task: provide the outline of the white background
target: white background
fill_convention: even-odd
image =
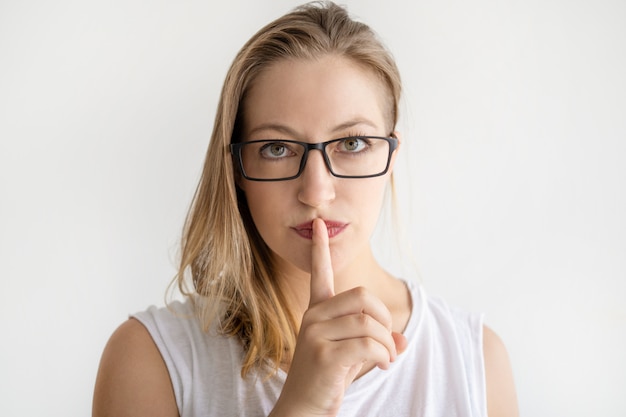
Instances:
[[[401,243],[394,246],[378,239],[381,260],[400,275],[417,271],[429,292],[444,296],[453,305],[486,313],[487,323],[503,337],[512,358],[523,416],[626,416],[626,166],[626,3],[621,0],[354,1],[346,1],[352,13],[375,27],[395,55],[406,83],[401,128],[405,139],[398,171]],[[259,27],[298,4],[293,1],[14,1],[0,0],[0,416],[89,416],[92,391],[100,354],[111,332],[129,313],[163,302],[166,287],[174,273],[180,228],[198,178],[223,77],[236,51]]]

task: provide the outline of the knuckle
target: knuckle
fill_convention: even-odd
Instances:
[[[360,301],[364,301],[367,300],[369,293],[368,291],[364,286],[354,287],[353,291],[355,295]]]
[[[366,351],[370,351],[374,349],[376,344],[374,340],[372,338],[368,337],[365,337],[361,339],[361,344],[362,348],[366,350]]]
[[[313,318],[314,315],[310,308],[303,314],[303,315],[301,323],[301,328],[304,328],[309,326],[314,321]]]
[[[319,338],[321,324],[318,322],[313,322],[311,323],[307,323],[307,325],[302,327],[300,331],[300,333],[303,337],[306,340],[310,342]]]
[[[356,317],[357,322],[360,327],[364,328],[368,328],[372,319],[369,315],[363,313],[359,313]]]

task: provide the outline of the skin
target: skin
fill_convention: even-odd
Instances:
[[[363,180],[334,178],[328,171],[319,152],[313,150],[301,177],[296,180],[266,183],[241,180],[239,186],[244,190],[255,224],[277,260],[280,281],[287,294],[292,295],[302,324],[292,362],[282,365],[289,374],[271,416],[333,416],[337,413],[347,387],[357,378],[376,366],[386,369],[406,347],[407,342],[402,333],[411,312],[410,296],[404,284],[384,271],[375,260],[369,246],[369,240],[377,220],[389,175]],[[256,80],[245,102],[244,140],[279,138],[319,142],[357,133],[380,136],[389,135],[383,87],[370,73],[343,58],[327,56],[315,61],[282,61],[273,65]],[[165,364],[146,329],[132,318],[113,334],[103,354],[95,389],[93,416],[178,416],[175,399]],[[511,369],[505,347],[495,333],[484,328],[484,351],[489,417],[517,416],[517,405]],[[340,234],[330,237],[324,220],[339,221],[347,225]],[[312,238],[305,238],[294,232],[293,226],[307,222],[312,224]]]
[[[296,180],[274,182],[240,181],[239,185],[244,190],[253,219],[263,239],[273,251],[287,292],[294,295],[301,315],[308,309],[312,240],[303,238],[293,231],[293,227],[317,218],[348,224],[343,232],[331,239],[329,243],[335,290],[339,293],[361,286],[370,289],[388,306],[396,304],[398,300],[406,300],[397,311],[397,331],[402,331],[410,311],[407,291],[404,285],[385,272],[374,258],[369,242],[379,216],[391,170],[385,176],[363,179],[343,179],[332,176],[324,163],[321,151],[312,151],[303,172]],[[386,136],[390,133],[383,88],[378,78],[343,58],[327,56],[315,61],[285,60],[274,65],[259,76],[248,93],[244,106],[244,123],[243,136],[245,140],[272,139],[291,139],[314,143],[356,134]]]
[[[313,266],[311,273],[309,308],[304,315],[294,358],[285,385],[271,416],[334,416],[338,413],[345,391],[354,380],[375,365],[386,370],[390,364],[406,347],[407,342],[403,335],[392,332],[392,317],[387,307],[369,291],[362,286],[335,296],[334,279],[327,230],[322,219],[315,219],[313,229],[313,241],[311,254]]]

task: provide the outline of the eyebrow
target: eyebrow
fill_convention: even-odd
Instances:
[[[259,132],[267,130],[270,130],[282,133],[291,137],[296,138],[298,135],[297,131],[285,125],[278,123],[264,123],[254,128],[249,132],[249,136],[253,136]],[[334,134],[359,125],[365,125],[376,129],[380,128],[373,122],[364,118],[355,118],[342,123],[334,127],[330,130],[330,134]]]

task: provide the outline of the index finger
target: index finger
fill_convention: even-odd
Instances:
[[[334,296],[334,279],[329,244],[328,232],[325,222],[318,218],[313,220],[312,225],[311,271],[310,290],[310,298],[309,307]]]

